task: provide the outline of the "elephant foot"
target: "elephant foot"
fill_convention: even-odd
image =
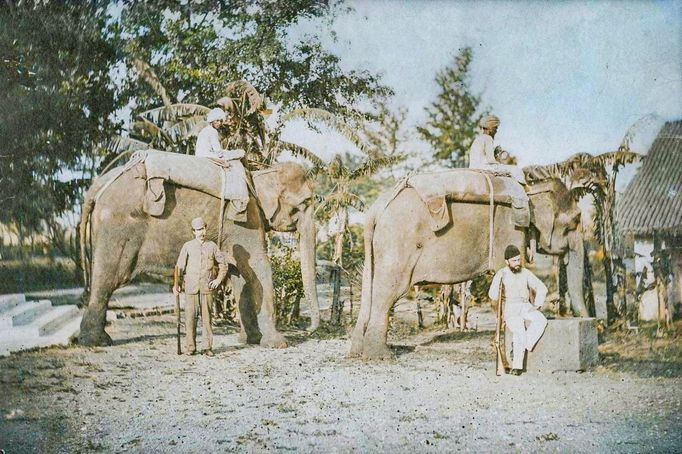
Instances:
[[[103,330],[93,333],[81,330],[81,333],[79,334],[77,344],[84,346],[107,346],[112,345],[113,342],[111,337]]]
[[[362,356],[363,352],[363,335],[358,336],[352,335],[351,340],[351,346],[348,355],[349,358],[357,358]]]
[[[269,335],[264,335],[260,341],[260,345],[264,347],[273,348],[284,348],[288,347],[288,343],[284,337],[278,331]]]
[[[370,360],[387,360],[395,358],[395,356],[391,349],[384,343],[365,343],[363,351],[363,358]]]
[[[243,330],[239,332],[238,338],[238,342],[242,344],[246,344],[255,345],[260,343],[261,341],[262,336],[259,334],[247,334],[247,332]]]
[[[318,317],[318,319],[317,320],[313,320],[312,319],[311,324],[307,329],[307,331],[311,333],[315,332],[319,327],[320,322]]]

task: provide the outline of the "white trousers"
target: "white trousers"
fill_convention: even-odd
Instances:
[[[506,324],[513,336],[512,344],[513,348],[512,361],[512,369],[522,369],[526,349],[530,352],[542,335],[547,325],[547,320],[543,314],[537,310],[529,303],[514,303],[505,305],[504,315]],[[529,321],[530,324],[526,330],[525,321]]]

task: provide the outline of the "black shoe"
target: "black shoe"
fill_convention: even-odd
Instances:
[[[511,375],[520,376],[522,374],[522,370],[520,369],[512,369],[510,373]]]

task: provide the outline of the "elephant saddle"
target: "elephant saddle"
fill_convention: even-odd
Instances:
[[[168,182],[197,190],[224,200],[230,200],[230,206],[227,211],[229,219],[242,220],[249,198],[248,181],[244,167],[239,160],[224,161],[167,152],[145,150],[136,153],[131,160],[143,163],[146,171],[146,186],[145,199],[143,205],[144,211],[153,216],[159,216],[163,213],[165,205],[165,197],[164,182]]]
[[[528,227],[530,223],[529,199],[522,185],[512,178],[507,176],[501,176],[489,171],[469,169],[455,169],[447,171],[419,174],[407,177],[398,184],[391,200],[404,188],[410,187],[415,190],[424,203],[431,217],[431,228],[435,233],[451,223],[450,212],[446,203],[450,201],[509,205],[512,209],[512,218],[515,225],[521,227]]]

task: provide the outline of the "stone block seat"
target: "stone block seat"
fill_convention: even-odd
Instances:
[[[524,365],[524,370],[530,372],[584,371],[598,364],[598,351],[597,318],[571,318],[549,319],[545,332],[536,345],[533,351],[527,353]],[[510,355],[512,335],[508,328],[505,333],[505,344],[508,357],[511,361]]]

